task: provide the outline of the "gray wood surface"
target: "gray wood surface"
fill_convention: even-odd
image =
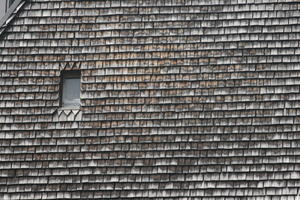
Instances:
[[[191,199],[216,200],[265,199],[296,200],[299,193],[300,177],[300,117],[300,56],[299,46],[300,38],[300,2],[293,0],[97,0],[77,1],[73,0],[30,0],[15,14],[13,20],[2,28],[0,49],[0,199]],[[60,79],[62,70],[81,70],[81,109],[66,110],[60,107]]]

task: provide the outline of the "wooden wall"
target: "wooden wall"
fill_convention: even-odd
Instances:
[[[0,54],[0,199],[211,199],[295,199],[299,193],[300,179],[300,93],[300,53],[299,49],[300,35],[300,2],[292,0],[92,0],[79,1],[71,0],[31,0],[26,3],[1,35]],[[80,110],[62,110],[59,106],[60,72],[72,69],[81,70],[82,77]]]

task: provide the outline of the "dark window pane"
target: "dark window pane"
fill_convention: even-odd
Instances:
[[[76,74],[72,73],[69,74],[65,72],[63,80],[63,85],[62,106],[68,108],[79,107],[80,105],[80,74]]]
[[[15,0],[9,0],[9,6],[12,5]]]

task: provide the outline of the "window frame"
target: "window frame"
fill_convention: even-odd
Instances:
[[[60,83],[59,100],[59,107],[62,109],[80,109],[81,107],[81,71],[79,70],[65,70],[61,72]],[[63,105],[64,86],[64,80],[70,78],[68,79],[75,78],[79,78],[80,85],[80,89],[79,93],[80,97],[80,101],[79,106],[69,107]]]

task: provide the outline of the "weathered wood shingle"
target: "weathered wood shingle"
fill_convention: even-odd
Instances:
[[[300,100],[300,53],[299,49],[300,35],[300,2],[291,0],[158,0],[154,1],[128,0],[88,0],[84,1],[66,0],[28,0],[1,35],[0,52],[0,199],[210,199],[294,199],[299,198],[300,173]],[[81,109],[68,112],[61,111],[59,107],[60,72],[65,69],[80,69],[82,74]]]

